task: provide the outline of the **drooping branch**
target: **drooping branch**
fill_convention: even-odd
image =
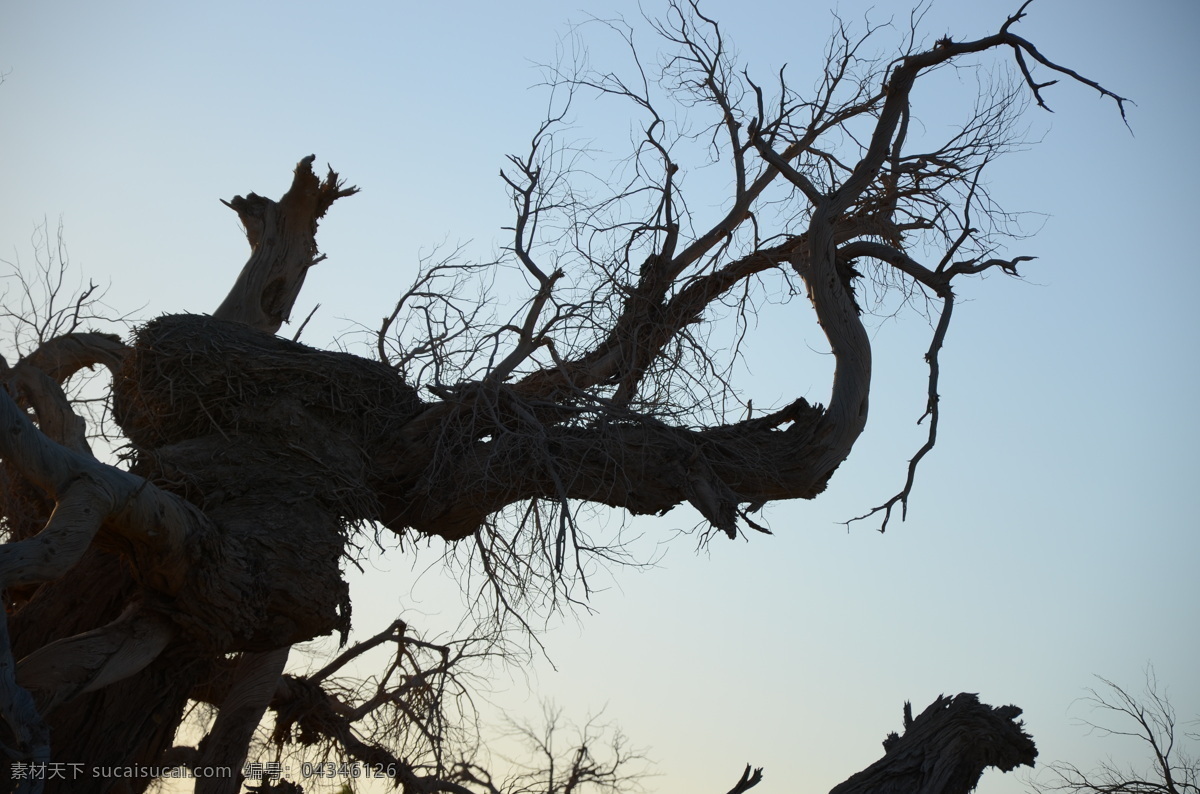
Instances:
[[[879,531],[885,531],[896,505],[900,504],[902,520],[907,517],[908,500],[914,487],[917,469],[921,461],[935,446],[939,427],[940,411],[939,381],[940,377],[940,353],[945,341],[955,303],[955,294],[952,289],[952,280],[956,275],[981,273],[993,267],[998,267],[1008,274],[1016,276],[1018,263],[1034,259],[1029,256],[1021,256],[1010,260],[992,259],[982,262],[971,260],[958,262],[946,267],[957,245],[947,252],[936,270],[931,270],[917,262],[904,253],[883,244],[866,241],[856,241],[843,247],[840,252],[841,257],[869,256],[888,263],[931,291],[942,300],[942,306],[925,358],[928,368],[926,409],[917,423],[929,420],[926,440],[909,461],[905,483],[901,490],[883,503],[861,515],[849,520],[847,524],[866,519],[882,512],[883,516]],[[969,229],[965,228],[959,242],[964,240]]]

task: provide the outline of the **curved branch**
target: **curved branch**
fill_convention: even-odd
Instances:
[[[8,391],[32,409],[37,417],[39,429],[51,440],[79,454],[92,457],[92,453],[87,441],[87,426],[85,420],[73,410],[70,401],[59,382],[40,369],[31,365],[26,358],[12,368],[6,383]]]
[[[0,546],[0,589],[52,580],[62,575],[80,559],[114,506],[113,495],[101,480],[81,474],[62,494],[45,528],[35,536]]]
[[[870,340],[859,316],[859,310],[837,270],[837,242],[834,232],[834,202],[823,202],[815,212],[809,226],[808,252],[796,252],[791,258],[792,266],[808,286],[810,298],[835,360],[835,370],[826,417],[830,430],[825,451],[814,466],[815,470],[832,472],[845,460],[866,425],[871,384],[872,354]]]
[[[59,502],[59,510],[84,498],[71,496],[72,492],[83,493],[88,489],[87,520],[94,523],[91,534],[105,521],[112,531],[156,557],[162,581],[182,582],[189,564],[185,546],[190,529],[210,525],[201,512],[180,498],[161,490],[140,477],[120,470],[53,442],[36,429],[5,391],[0,390],[0,455],[32,483]],[[10,575],[19,575],[25,563],[17,563],[19,543],[0,547],[0,568],[11,571]],[[49,566],[60,575],[59,563],[45,562]]]
[[[101,364],[115,373],[130,350],[116,335],[87,332],[65,334],[46,341],[20,361],[42,371],[58,383],[63,383],[79,370]]]
[[[97,333],[71,333],[46,341],[8,370],[0,369],[9,392],[35,411],[41,431],[54,441],[76,452],[90,457],[92,453],[87,442],[87,428],[85,420],[74,412],[61,385],[80,369],[102,363],[115,374],[129,349],[115,336]]]

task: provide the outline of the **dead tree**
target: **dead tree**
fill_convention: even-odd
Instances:
[[[965,794],[974,790],[984,770],[991,767],[1007,772],[1021,766],[1033,766],[1038,750],[1018,719],[1022,711],[1014,706],[992,707],[981,703],[976,695],[964,693],[951,698],[940,697],[914,719],[909,702],[904,704],[904,735],[893,733],[884,741],[885,757],[833,788],[829,794]]]
[[[1099,716],[1082,722],[1091,733],[1100,737],[1130,737],[1143,744],[1148,763],[1123,765],[1109,758],[1087,770],[1069,762],[1056,762],[1047,766],[1040,778],[1034,782],[1034,790],[1042,794],[1064,792],[1068,794],[1200,794],[1200,757],[1194,753],[1200,746],[1200,731],[1183,730],[1165,687],[1160,684],[1152,667],[1147,667],[1145,689],[1140,694],[1132,692],[1109,680],[1098,677],[1104,690],[1088,689],[1089,695],[1081,700]],[[1200,727],[1200,719],[1192,719],[1189,724]]]
[[[358,703],[337,692],[330,675],[281,679],[290,645],[350,628],[350,604],[340,565],[355,536],[371,529],[472,545],[501,611],[521,616],[521,594],[540,586],[557,593],[581,558],[607,552],[574,517],[581,502],[647,515],[690,503],[719,534],[767,530],[752,514],[773,500],[815,498],[852,449],[867,420],[873,354],[863,319],[865,283],[930,307],[936,319],[928,353],[928,443],[914,456],[904,488],[878,508],[883,524],[908,498],[917,461],[933,446],[938,428],[938,360],[961,279],[992,270],[1013,274],[1029,256],[999,254],[1011,218],[991,201],[981,174],[1016,143],[1012,122],[1026,98],[1043,106],[1046,87],[1063,77],[1124,105],[1125,99],[1049,58],[1015,31],[1025,6],[987,37],[923,42],[913,19],[892,61],[864,59],[865,43],[879,31],[837,29],[816,91],[801,94],[780,71],[772,86],[759,85],[733,60],[719,26],[692,2],[675,0],[656,29],[675,53],[653,72],[632,49],[630,77],[564,65],[548,73],[554,104],[523,155],[511,157],[502,174],[515,210],[506,262],[522,272],[531,289],[518,315],[483,324],[485,306],[463,304],[450,286],[483,267],[441,262],[426,269],[379,328],[376,360],[308,347],[275,335],[293,312],[307,269],[318,262],[316,224],[336,201],[355,193],[332,171],[319,179],[306,156],[280,201],[252,194],[228,202],[244,223],[252,252],[228,296],[212,315],[163,316],[138,328],[129,340],[74,329],[46,339],[0,370],[1,508],[9,541],[0,551],[0,578],[9,606],[0,625],[0,706],[9,756],[22,764],[85,760],[89,766],[227,765],[238,769],[265,711],[275,709],[277,743],[325,744],[350,759],[381,759],[405,791],[470,791],[453,776],[443,705],[453,666],[470,648],[429,646],[405,628],[390,631],[398,678]],[[837,363],[826,405],[800,399],[759,414],[739,404],[729,361],[701,329],[724,310],[744,340],[756,300],[805,294]],[[937,68],[995,54],[1012,58],[1019,76],[1010,85],[986,86],[960,130],[941,143],[913,134],[913,87]],[[584,174],[564,129],[575,98],[584,92],[628,105],[642,124],[642,140],[611,178],[614,194],[572,187]],[[98,364],[110,370],[113,415],[128,444],[121,462],[101,462],[62,387],[74,374]],[[711,160],[726,169],[731,191],[712,218],[696,208],[683,177]],[[177,729],[191,701],[214,704],[218,717],[199,747],[175,747]],[[110,790],[113,780],[21,781],[24,790]],[[676,122],[671,101],[712,120],[702,135]],[[233,791],[237,781],[205,779],[199,792]],[[113,790],[142,791],[150,778],[136,775]],[[351,728],[376,719],[369,741]],[[683,158],[698,140],[701,162]]]

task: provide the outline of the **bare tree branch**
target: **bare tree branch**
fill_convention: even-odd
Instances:
[[[1195,745],[1200,736],[1180,731],[1178,718],[1165,689],[1159,682],[1153,668],[1148,666],[1145,672],[1145,686],[1141,694],[1133,693],[1107,679],[1096,676],[1105,689],[1088,689],[1089,695],[1082,699],[1098,717],[1081,721],[1089,732],[1102,738],[1112,736],[1128,737],[1143,743],[1148,753],[1149,767],[1130,766],[1122,767],[1110,760],[1102,761],[1092,770],[1085,770],[1068,761],[1049,764],[1045,773],[1033,781],[1037,792],[1070,792],[1074,794],[1197,794],[1200,790],[1200,756]]]

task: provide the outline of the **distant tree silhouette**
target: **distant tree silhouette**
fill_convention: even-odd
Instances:
[[[1067,792],[1071,794],[1200,794],[1200,755],[1195,754],[1200,747],[1200,714],[1191,723],[1199,729],[1190,732],[1182,730],[1165,688],[1160,684],[1152,667],[1147,667],[1145,689],[1139,694],[1132,693],[1112,681],[1097,676],[1104,689],[1089,689],[1089,695],[1081,701],[1092,708],[1096,721],[1084,720],[1089,732],[1101,737],[1129,737],[1144,743],[1148,756],[1146,765],[1121,766],[1110,760],[1103,761],[1089,771],[1068,762],[1053,762],[1035,782],[1037,792]]]
[[[552,106],[523,154],[510,156],[502,173],[513,207],[510,243],[500,262],[429,261],[374,334],[374,359],[316,349],[279,336],[318,254],[317,224],[334,203],[355,193],[333,170],[318,178],[306,156],[279,201],[250,193],[227,202],[245,226],[252,253],[224,302],[210,315],[162,316],[138,328],[128,340],[89,329],[93,292],[66,301],[54,265],[24,282],[29,301],[5,314],[19,332],[15,363],[0,362],[0,511],[8,541],[0,550],[0,578],[8,606],[0,627],[0,714],[14,785],[25,791],[143,791],[163,765],[241,768],[264,714],[273,713],[270,743],[334,763],[365,763],[409,792],[497,791],[470,755],[475,738],[463,665],[504,648],[495,633],[543,604],[569,604],[585,594],[588,565],[619,559],[622,547],[579,520],[578,505],[591,502],[641,516],[691,504],[715,533],[768,532],[757,512],[768,502],[819,496],[866,426],[872,369],[871,341],[861,315],[879,300],[916,304],[935,318],[928,353],[928,440],[913,457],[903,489],[872,511],[884,525],[908,500],[918,462],[933,447],[939,427],[939,361],[960,280],[992,270],[1013,275],[1029,255],[1002,256],[1001,244],[1019,230],[986,190],[985,168],[1021,143],[1013,121],[1058,78],[1081,83],[1124,108],[1125,99],[1051,59],[1014,31],[1028,4],[981,39],[923,41],[914,12],[891,59],[869,56],[879,29],[837,25],[814,89],[800,89],[783,70],[761,85],[736,61],[719,25],[688,0],[673,0],[654,28],[671,53],[652,66],[623,22],[603,23],[628,42],[633,65],[624,76],[569,61],[547,70]],[[360,538],[373,531],[470,547],[496,619],[471,636],[434,644],[401,620],[307,675],[283,674],[291,645],[349,629],[351,605],[341,567]],[[804,295],[836,363],[826,405],[795,400],[758,413],[740,399],[732,374],[760,302]],[[964,792],[988,763],[1008,768],[1033,752],[1011,725],[1016,709],[979,712],[1022,750],[995,758],[962,736],[923,749],[917,728],[985,708],[963,696],[933,705],[887,753],[918,792]],[[915,86],[943,66],[970,67],[993,52],[1014,60],[1019,78],[984,84],[962,127],[938,142],[916,133]],[[583,95],[625,105],[641,131],[629,156],[605,173],[570,136],[571,113]],[[505,265],[522,274],[530,290],[515,315],[495,317],[498,302],[468,292]],[[110,371],[111,424],[88,424],[73,379],[98,364]],[[37,780],[27,770],[64,762],[135,770],[132,776]],[[727,196],[694,195],[686,177],[706,165],[725,169]],[[177,730],[194,703],[216,708],[201,742],[185,743]],[[605,782],[585,743],[562,790]],[[369,649],[389,656],[377,674],[359,681],[349,671]],[[92,450],[105,427],[124,445],[114,459]],[[235,791],[238,779],[203,778],[199,794]],[[950,752],[932,781],[921,757]],[[752,787],[761,777],[748,768],[735,792]],[[708,336],[716,322],[734,341]]]

